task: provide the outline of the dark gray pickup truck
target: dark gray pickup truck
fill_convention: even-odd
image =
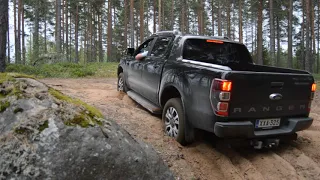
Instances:
[[[313,76],[305,71],[258,65],[254,64],[252,58],[245,45],[222,37],[212,37],[189,35],[184,35],[178,32],[163,31],[152,35],[136,49],[128,48],[127,56],[121,59],[118,68],[118,90],[126,92],[129,96],[152,113],[161,114],[165,133],[174,138],[183,145],[193,142],[195,128],[211,132],[220,138],[230,139],[234,138],[250,140],[255,148],[272,147],[277,146],[280,140],[289,137],[296,139],[296,132],[307,129],[311,126],[313,119],[309,117],[310,109],[316,87]]]

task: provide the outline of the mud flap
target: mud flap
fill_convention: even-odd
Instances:
[[[195,138],[195,134],[194,131],[195,131],[192,125],[187,118],[185,126],[185,138],[186,142],[191,143],[193,142]]]

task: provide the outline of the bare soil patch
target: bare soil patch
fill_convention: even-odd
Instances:
[[[204,138],[202,138],[192,145],[184,147],[165,135],[162,130],[161,118],[153,115],[131,100],[127,95],[117,92],[116,87],[116,79],[112,78],[106,79],[43,79],[41,81],[61,91],[66,94],[80,99],[100,109],[106,117],[114,120],[134,137],[152,145],[161,156],[175,174],[176,179],[268,179],[272,180],[277,179],[319,179],[320,175],[320,109],[319,92],[316,93],[311,115],[314,119],[314,123],[310,129],[300,132],[298,140],[288,145],[284,145],[275,150],[259,151],[244,147],[240,148],[233,148],[226,146],[215,147],[216,143],[209,138],[212,134],[208,133],[204,133]]]

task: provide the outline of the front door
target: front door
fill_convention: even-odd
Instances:
[[[151,51],[149,50],[153,42],[154,38],[151,38],[147,40],[142,44],[141,44],[135,52],[134,55],[130,61],[127,61],[128,69],[128,73],[127,84],[129,87],[129,88],[138,93],[141,94],[142,83],[141,79],[142,69],[143,68],[140,60],[136,60],[135,57],[138,54],[147,51]]]
[[[158,104],[158,91],[161,79],[161,75],[164,64],[169,52],[168,48],[173,39],[173,36],[161,36],[157,38],[155,43],[149,55],[142,61],[141,62],[143,70],[142,71],[142,78],[141,78],[144,85],[144,87],[142,90],[141,94],[152,102],[156,104]]]

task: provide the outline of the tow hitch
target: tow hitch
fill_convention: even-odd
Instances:
[[[267,139],[263,140],[253,140],[251,141],[251,145],[256,149],[260,149],[265,148],[269,149],[271,148],[278,147],[280,140],[281,139]]]

